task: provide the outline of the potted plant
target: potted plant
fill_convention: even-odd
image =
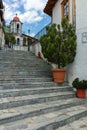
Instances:
[[[47,58],[49,62],[54,63],[58,65],[58,68],[57,69],[53,69],[53,71],[54,81],[60,83],[64,82],[64,77],[66,69],[65,71],[64,66],[65,68],[67,64],[74,62],[74,58],[76,54],[76,45],[77,45],[76,41],[76,37],[73,27],[67,20],[68,19],[63,19],[61,23],[61,25],[53,24],[51,26],[47,26],[46,29],[47,33],[45,35],[41,36],[40,41],[42,48],[42,52],[45,58]],[[60,73],[64,73],[63,77],[61,79],[62,74]],[[59,75],[59,77],[57,73],[61,74]],[[54,74],[55,72],[56,74],[56,75]],[[60,79],[57,79],[58,78]]]
[[[80,98],[85,98],[86,96],[87,82],[87,80],[81,80],[80,82],[79,78],[76,78],[72,83],[73,86],[76,90],[76,96]]]

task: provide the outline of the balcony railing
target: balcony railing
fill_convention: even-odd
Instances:
[[[46,34],[46,26],[44,28],[37,33],[34,37],[39,40],[41,36],[44,36],[42,35]],[[51,24],[50,22],[47,26],[50,26]]]

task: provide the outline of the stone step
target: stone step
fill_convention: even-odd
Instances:
[[[8,81],[6,82],[14,80],[13,81],[15,80],[18,81],[20,80],[21,82],[22,80],[25,81],[34,81],[32,80],[37,81],[42,81],[43,80],[52,81],[52,78],[50,77],[45,77],[47,78],[43,77],[45,78],[39,77],[32,78],[30,77],[26,78],[22,78],[18,77],[20,78],[16,77],[12,77],[10,78],[8,77],[4,77],[4,79],[2,78],[0,78],[0,82],[4,81]]]
[[[70,108],[69,108],[55,112],[46,114],[44,114],[43,118],[42,116],[32,117],[32,119],[29,119],[29,118],[26,120],[24,120],[24,124],[26,123],[30,123],[26,125],[30,126],[27,128],[30,128],[30,130],[46,130],[50,129],[48,130],[53,130],[59,127],[60,126],[62,126],[75,120],[81,119],[80,118],[85,116],[87,115],[87,111],[86,106],[82,105],[82,107],[80,104],[79,106],[75,107],[77,106]]]
[[[20,66],[20,65],[18,65],[17,66],[13,64],[13,65],[9,65],[9,64],[5,65],[3,63],[0,65],[0,69],[11,69],[12,70],[12,69],[17,69],[18,71],[19,69],[30,69],[31,68],[32,71],[34,69],[35,70],[35,69],[38,69],[39,72],[39,69],[43,71],[42,69],[44,69],[45,72],[48,69],[48,70],[51,70],[51,67],[50,66],[46,66],[46,65],[39,65],[39,66],[37,65],[37,66],[35,66],[31,64],[30,66],[29,64],[22,65]],[[25,66],[25,65],[27,65]],[[25,67],[25,68],[24,68]],[[40,68],[39,68],[40,67]]]
[[[4,69],[4,73],[10,70],[13,71],[14,68],[14,72],[16,72],[17,71],[18,72],[18,71],[26,71],[27,70],[28,72],[34,72],[35,71],[35,72],[47,72],[47,73],[53,73],[51,72],[52,69],[49,69],[49,68],[45,68],[45,66],[44,67],[41,67],[39,66],[39,67],[29,67],[29,66],[28,67],[20,67],[20,66],[17,68],[16,67],[9,67],[9,68],[8,67],[4,67],[3,66],[0,68],[0,72],[3,72]],[[40,68],[39,68],[40,67]],[[2,69],[2,70],[1,70]]]
[[[79,119],[67,124],[64,126],[58,128],[55,130],[87,130],[87,116],[86,116],[84,117],[83,117]]]
[[[52,78],[48,77],[37,77],[39,78],[35,77],[37,78],[27,78],[23,79],[25,78],[19,79],[13,79],[15,80],[11,79],[0,79],[0,83],[24,83],[37,82],[47,82],[52,81]]]
[[[15,53],[15,55],[12,51],[11,53],[7,53],[3,54],[4,53],[1,54],[0,52],[0,58],[3,58],[1,57],[6,58],[7,58],[11,59],[12,57],[17,58],[22,58],[20,59],[25,58],[29,59],[35,57],[33,58],[37,58],[37,56],[30,54],[32,53],[27,53],[25,52],[26,55],[18,53]]]
[[[8,73],[9,75],[9,71],[13,72],[14,72],[14,76],[16,74],[17,76],[17,73],[22,72],[27,72],[26,75],[27,73],[30,74],[30,73],[33,74],[31,73],[38,74],[36,73],[40,74],[43,73],[41,74],[46,73],[44,74],[48,73],[46,74],[52,74],[52,71],[48,69],[42,69],[42,70],[37,68],[31,69],[33,68],[29,69],[31,68],[24,68],[26,69],[21,68],[17,69],[16,68],[8,69],[9,68],[5,68],[0,70],[0,75],[3,74],[7,75]],[[4,69],[4,73],[3,71]],[[14,70],[15,71],[13,71],[13,70]]]
[[[15,61],[33,61],[34,60],[34,62],[37,62],[37,59],[38,59],[38,62],[40,62],[40,61],[44,63],[44,61],[42,59],[37,58],[36,56],[30,56],[29,58],[28,57],[15,57],[13,56],[13,57],[10,57],[8,56],[8,57],[3,57],[3,56],[0,56],[0,59],[1,61],[4,61],[4,59],[6,59],[6,61],[10,61],[10,60],[15,62]],[[34,59],[35,59],[35,60]]]
[[[28,105],[26,106],[13,108],[0,110],[0,124],[8,123],[9,121],[9,123],[15,121],[26,118],[31,117],[32,119],[32,117],[41,115],[44,116],[44,114],[52,113],[54,112],[68,108],[70,108],[70,110],[73,106],[75,107],[76,105],[76,107],[80,105],[82,105],[86,103],[87,103],[86,100],[83,100],[83,101],[79,99],[73,98],[73,99],[72,101],[72,97],[71,99],[67,99],[67,102],[66,100],[62,100],[62,102],[60,101],[56,101],[47,103],[43,103],[35,105],[30,105],[30,106]]]
[[[8,62],[8,60],[13,60],[11,61],[16,60],[22,61],[20,60],[28,61],[29,60],[33,61],[35,58],[36,63],[37,62],[37,58],[40,63],[40,61],[44,62],[44,61],[36,56],[33,56],[27,55],[27,57],[23,56],[24,55],[18,56],[19,55],[14,56],[13,54],[13,57],[8,55],[6,56],[1,56],[0,54],[0,60],[3,61],[4,61],[5,58]]]
[[[0,75],[3,75],[1,76],[0,77],[3,81],[4,77],[6,80],[8,74],[8,80],[10,78],[14,78],[12,79],[16,78],[34,78],[38,77],[39,78],[43,77],[44,78],[49,78],[47,77],[52,78],[53,78],[52,74],[50,73],[43,72],[39,73],[40,72],[35,73],[34,71],[34,73],[26,71],[22,72],[23,71],[19,72],[14,72],[14,76],[13,74],[13,70],[12,72],[9,72],[5,73],[7,72],[3,73],[4,72],[0,73]],[[17,77],[16,76],[17,74]],[[22,77],[22,75],[23,75],[23,76]]]
[[[3,70],[0,71],[0,77],[3,77],[3,78],[8,75],[8,78],[9,76],[16,76],[17,75],[17,76],[22,76],[25,75],[25,76],[28,76],[28,77],[32,75],[41,75],[42,74],[42,75],[51,75],[52,76],[52,72],[51,71],[49,72],[49,71],[46,72],[46,71],[43,70],[43,71],[40,71],[40,70],[39,71],[37,70],[37,71],[34,71],[34,70],[27,70],[27,69],[23,70],[22,69],[21,70],[15,70],[14,71],[9,69],[9,70],[4,70],[5,72],[3,72]],[[4,77],[3,76],[4,76]],[[49,76],[48,77],[49,77]]]
[[[9,60],[3,59],[3,60],[0,60],[0,63],[2,65],[3,63],[4,65],[8,66],[10,63],[12,65],[18,64],[18,67],[20,65],[21,66],[21,63],[22,63],[22,66],[25,64],[25,65],[30,65],[30,66],[33,66],[34,64],[37,66],[40,64],[40,66],[46,66],[46,63],[44,63],[43,61],[38,61],[37,58],[36,61],[34,59],[33,60],[15,60],[13,59],[12,61],[10,58]],[[49,66],[49,64],[47,64],[47,66]],[[25,63],[24,63],[25,62]],[[42,62],[42,63],[41,62]]]
[[[35,56],[35,54],[31,52],[27,51],[29,52],[25,51],[27,52],[21,51],[11,50],[13,51],[0,51],[0,55],[5,56],[9,56],[7,55],[12,56],[10,55],[14,56],[18,56],[16,55],[21,56],[25,56],[26,58],[26,55],[33,56]]]
[[[45,68],[48,68],[48,69],[53,68],[50,65],[46,65],[46,64],[39,62],[38,63],[32,62],[32,63],[30,63],[31,61],[22,61],[18,63],[17,61],[14,62],[14,61],[12,61],[10,60],[10,61],[6,61],[6,62],[4,61],[4,62],[2,62],[0,61],[1,62],[1,65],[0,66],[1,66],[1,68],[5,68],[6,67],[7,68],[13,67],[13,68],[16,67],[17,68],[21,67],[21,68],[25,66],[25,68],[28,68],[31,67],[31,69],[35,68],[35,67],[39,69],[39,67],[42,67],[45,70]],[[23,62],[27,62],[24,65]],[[43,65],[39,65],[39,64],[43,64]],[[36,65],[34,66],[34,64]],[[17,64],[15,65],[15,64]],[[46,67],[44,68],[44,67]],[[21,65],[22,64],[22,65]],[[17,66],[17,67],[16,66]]]
[[[58,87],[56,86],[60,87],[58,86],[63,87],[63,85],[65,89],[68,85],[68,84],[69,83],[65,82],[61,84],[56,83],[51,81],[52,82],[37,82],[23,83],[5,83],[1,84],[0,82],[0,89],[16,89],[29,88],[38,88],[38,87],[42,88],[46,87],[44,88],[48,87],[50,88],[53,87]]]
[[[29,52],[15,51],[5,51],[7,52],[0,51],[0,130],[52,130],[56,129],[61,126],[73,121],[79,119],[79,118],[87,115],[87,99],[77,99],[73,90],[73,88],[68,86],[66,81],[62,84],[54,83],[53,81],[51,69],[52,69],[51,65],[48,64],[41,59],[40,59]]]
[[[6,109],[14,107],[22,106],[35,104],[47,102],[61,100],[59,99],[63,100],[62,99],[74,98],[75,97],[75,93],[73,92],[61,92],[57,93],[51,93],[47,94],[49,93],[45,94],[47,93],[43,94],[41,94],[37,95],[39,94],[22,96],[12,97],[0,98],[0,109]]]
[[[41,87],[37,88],[39,87],[33,88],[29,88],[29,85],[28,88],[20,88],[20,87],[17,89],[12,88],[14,89],[3,89],[3,87],[0,87],[0,98],[12,97],[21,96],[29,95],[40,94],[44,94],[48,93],[48,94],[56,92],[54,93],[56,93],[68,91],[68,92],[73,90],[72,89],[71,87],[66,87],[68,86],[64,87],[66,86],[62,87],[50,87],[52,88],[46,87]]]
[[[45,115],[41,115],[35,116],[30,118],[30,117],[23,119],[19,121],[11,122],[13,123],[8,123],[0,126],[2,127],[0,128],[4,128],[6,130],[23,130],[21,129],[26,130],[53,130],[57,129],[57,128],[72,122],[86,116],[87,114],[87,104],[85,105],[81,105],[73,106],[70,108],[60,109],[60,110],[49,113],[43,114]],[[9,122],[9,120],[7,121]]]
[[[8,77],[9,79],[9,76],[15,77],[19,77],[22,76],[20,77],[26,76],[27,77],[28,76],[29,77],[33,75],[42,75],[43,76],[44,75],[49,77],[52,76],[52,73],[48,71],[44,71],[43,69],[43,71],[39,70],[40,71],[36,70],[38,71],[34,70],[36,71],[32,70],[29,70],[25,69],[25,71],[21,70],[22,71],[18,70],[13,70],[15,71],[11,70],[8,71],[7,69],[4,73],[2,69],[0,72],[0,79],[2,79],[6,77],[7,78]]]
[[[24,73],[23,77],[22,74],[15,76],[17,75],[8,75],[10,76],[4,75],[0,76],[0,78],[2,81],[5,77],[5,79],[9,79],[9,78],[13,79],[13,80],[17,78],[20,79],[33,78],[38,77],[39,78],[43,77],[41,78],[51,77],[53,79],[52,75],[50,74],[46,74],[48,75],[42,74],[43,75],[39,74],[32,74],[28,76],[28,74],[24,75],[26,74]]]

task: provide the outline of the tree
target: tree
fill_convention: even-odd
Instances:
[[[16,42],[15,36],[14,35],[10,33],[6,33],[5,36],[5,42],[8,46],[10,42],[11,45],[13,49],[13,46]]]
[[[63,19],[61,23],[61,25],[52,24],[51,26],[47,26],[46,31],[47,29],[47,34],[43,35],[40,39],[40,41],[42,48],[42,52],[44,56],[44,57],[48,59],[48,61],[52,62],[58,65],[58,69],[59,68],[66,66],[68,64],[73,62],[74,60],[74,58],[76,54],[76,48],[77,44],[76,39],[76,35],[73,28],[72,24],[71,24],[66,20],[68,19]]]

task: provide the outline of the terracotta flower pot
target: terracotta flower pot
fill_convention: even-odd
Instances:
[[[52,69],[53,73],[54,82],[61,83],[65,82],[64,81],[66,70],[64,69]]]
[[[84,89],[77,89],[76,94],[77,97],[81,98],[85,98],[86,96],[86,90]]]

